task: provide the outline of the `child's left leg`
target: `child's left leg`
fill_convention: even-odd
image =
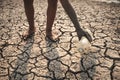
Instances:
[[[29,27],[29,29],[26,35],[25,34],[26,38],[29,37],[35,33],[34,19],[34,12],[33,1],[35,0],[22,0],[24,1],[24,5],[26,16],[28,21]]]
[[[55,16],[56,16],[57,4],[58,0],[48,0],[48,4],[47,13],[47,20],[46,33],[46,37],[47,37],[52,41],[56,41],[56,39],[52,33],[52,28]]]

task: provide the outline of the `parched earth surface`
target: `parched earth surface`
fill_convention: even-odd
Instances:
[[[35,11],[35,22],[36,32],[34,37],[26,41],[25,42],[22,38],[21,40],[21,35],[28,30],[28,25],[26,17],[24,11],[23,3],[22,0],[0,0],[0,80],[120,80],[120,4],[118,3],[111,2],[107,3],[108,0],[70,0],[70,1],[74,8],[77,14],[79,22],[80,22],[82,28],[84,29],[88,29],[92,32],[93,38],[90,49],[88,49],[84,52],[80,52],[78,49],[80,45],[79,41],[76,34],[74,27],[68,16],[66,14],[60,3],[58,3],[58,8],[57,13],[53,27],[53,31],[58,33],[59,37],[60,37],[60,41],[56,43],[54,43],[45,40],[46,15],[47,4],[47,0],[36,0],[34,1]]]

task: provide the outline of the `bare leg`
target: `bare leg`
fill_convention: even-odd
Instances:
[[[53,37],[52,34],[53,36],[52,32],[52,28],[55,16],[56,16],[57,4],[58,0],[48,0],[48,4],[47,13],[47,23],[46,32],[46,36],[47,36],[52,39],[53,39]]]
[[[27,33],[28,36],[34,33],[35,32],[34,21],[34,12],[33,1],[35,0],[23,0],[24,2],[24,6],[26,15],[28,22],[29,26],[28,35]]]
[[[68,0],[60,0],[61,3],[64,9],[70,18],[73,23],[77,33],[79,40],[80,40],[82,36],[85,36],[91,43],[92,39],[91,36],[83,31],[80,26],[79,22],[78,22],[76,14],[73,8],[69,2]]]

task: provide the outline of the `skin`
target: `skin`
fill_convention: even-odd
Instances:
[[[77,33],[78,39],[80,40],[82,36],[85,36],[91,43],[91,39],[90,35],[85,33],[81,28],[79,23],[77,19],[77,16],[73,8],[68,0],[60,0],[60,2],[62,5],[64,9],[74,25],[75,28]],[[46,36],[54,40],[54,38],[52,37],[54,37],[52,33],[52,28],[56,14],[58,0],[46,0],[48,1],[47,16],[46,32]],[[35,0],[23,0],[24,2],[25,11],[28,21],[29,25],[29,29],[28,34],[29,35],[35,32],[34,21],[34,12],[33,1]]]
[[[35,32],[34,19],[34,11],[33,0],[23,0],[24,2],[24,6],[26,15],[28,22],[29,26],[28,35],[29,35]]]

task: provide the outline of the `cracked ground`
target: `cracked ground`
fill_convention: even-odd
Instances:
[[[85,51],[83,54],[83,52],[79,52],[78,47],[79,46],[80,46],[78,38],[73,25],[68,16],[67,16],[60,3],[58,3],[58,8],[57,13],[53,27],[53,31],[57,32],[60,38],[60,41],[56,43],[52,43],[48,41],[45,40],[46,15],[47,4],[47,0],[36,0],[34,1],[35,13],[35,22],[36,32],[34,37],[26,41],[26,42],[21,39],[21,35],[28,30],[28,25],[25,14],[22,0],[0,0],[0,80],[120,80],[120,4],[118,3],[113,3],[115,2],[109,3],[103,1],[105,0],[70,0],[70,1],[74,8],[77,14],[78,19],[83,29],[88,29],[92,32],[93,40],[90,49]]]

